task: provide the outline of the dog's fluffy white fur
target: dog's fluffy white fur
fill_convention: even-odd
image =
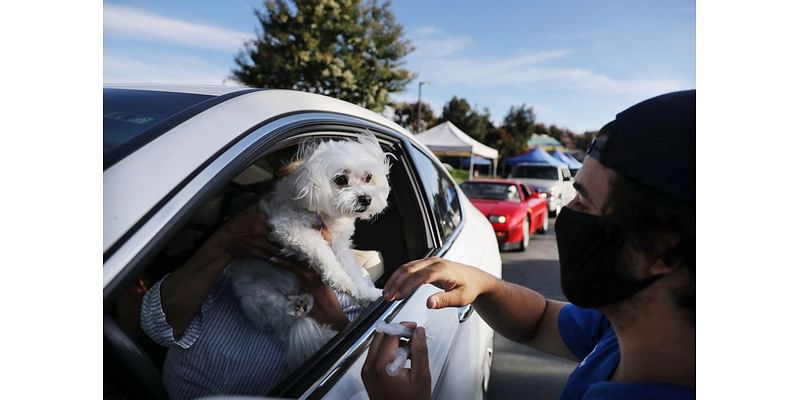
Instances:
[[[337,291],[347,293],[363,304],[372,301],[381,296],[381,291],[374,287],[368,273],[356,260],[351,251],[351,240],[357,219],[370,219],[384,210],[388,204],[389,187],[388,176],[390,165],[387,153],[383,152],[376,138],[369,131],[355,140],[329,141],[302,145],[289,173],[277,181],[274,190],[260,201],[260,206],[268,217],[267,223],[272,227],[272,239],[284,246],[283,252],[308,262],[320,275],[324,283]],[[239,258],[231,265],[230,270],[233,288],[248,319],[257,327],[275,336],[287,345],[287,362],[292,369],[300,364],[337,333],[307,316],[313,306],[312,296],[301,292],[298,278],[291,272],[260,259],[252,258]],[[321,223],[330,231],[331,245],[322,237],[320,230]]]

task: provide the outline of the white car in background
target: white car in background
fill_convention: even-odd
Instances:
[[[154,281],[181,264],[223,220],[260,195],[274,177],[277,167],[292,156],[303,138],[350,138],[368,129],[376,135],[385,150],[396,156],[390,175],[392,189],[388,209],[371,223],[358,224],[352,241],[369,262],[366,266],[379,288],[396,268],[408,261],[434,255],[475,266],[500,277],[501,261],[491,225],[455,184],[436,157],[400,126],[368,110],[332,98],[293,91],[222,87],[108,86],[104,88],[103,256],[104,346],[104,393],[139,398],[166,398],[160,372],[164,348],[151,345],[138,328],[137,284]],[[427,327],[428,334],[436,338],[428,343],[434,399],[481,399],[487,386],[492,357],[493,332],[471,307],[428,310],[425,305],[427,297],[441,289],[425,284],[405,301],[376,300],[330,342],[266,396],[294,398],[367,399],[360,373],[377,321],[415,321]]]
[[[518,179],[541,194],[544,194],[548,204],[548,208],[550,216],[557,216],[560,212],[561,208],[565,206],[575,197],[576,193],[572,182],[573,178],[567,165],[559,166],[549,164],[531,163],[521,163],[513,166],[507,177],[513,179]]]

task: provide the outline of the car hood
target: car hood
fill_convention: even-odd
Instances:
[[[513,202],[497,200],[481,199],[470,199],[474,206],[485,215],[493,214],[498,215],[503,214],[508,215],[520,207],[522,204]]]

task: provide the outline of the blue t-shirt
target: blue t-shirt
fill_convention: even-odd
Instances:
[[[560,398],[565,399],[597,400],[602,399],[695,399],[695,389],[686,386],[669,384],[626,383],[609,381],[620,360],[619,346],[614,332],[609,322],[599,311],[580,308],[569,303],[560,311],[558,319],[559,331],[566,346],[577,358],[582,359],[567,381]]]

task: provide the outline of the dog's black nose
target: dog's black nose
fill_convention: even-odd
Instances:
[[[358,196],[357,199],[358,203],[363,206],[369,206],[371,203],[371,197],[366,195],[360,195],[362,196]]]

